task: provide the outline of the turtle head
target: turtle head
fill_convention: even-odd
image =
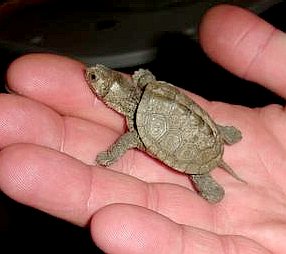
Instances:
[[[130,115],[134,114],[141,96],[142,91],[133,84],[127,76],[121,73],[108,68],[102,65],[98,65],[86,69],[86,79],[91,89],[97,96],[100,99],[107,105],[118,112],[124,115]]]
[[[122,76],[117,72],[103,65],[97,64],[96,66],[87,68],[86,70],[85,77],[90,87],[95,94],[99,97],[103,99],[104,99],[109,92],[113,84],[116,83],[122,79]]]

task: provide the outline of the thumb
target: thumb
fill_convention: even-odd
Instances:
[[[286,55],[286,38],[285,33],[276,29],[271,25],[249,11],[235,6],[227,5],[218,5],[208,11],[204,17],[200,26],[200,42],[205,52],[216,62],[236,75],[245,79],[258,83],[275,92],[281,96],[286,97],[285,89],[286,71],[285,73]]]
[[[219,235],[193,227],[188,226],[175,223],[166,217],[157,213],[142,207],[124,204],[114,204],[105,207],[98,211],[93,217],[91,224],[91,232],[94,242],[106,253],[126,254],[153,253],[163,254],[164,253],[176,253],[180,254],[187,253],[192,253],[199,254],[206,253],[217,254],[226,253],[230,254],[247,253],[263,254],[270,253],[263,247],[251,240],[240,236],[224,235]]]

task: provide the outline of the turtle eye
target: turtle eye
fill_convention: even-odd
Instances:
[[[90,73],[89,77],[90,81],[96,81],[97,80],[97,76],[93,73]]]
[[[98,76],[96,72],[92,66],[91,68],[87,68],[85,75],[86,76],[86,80],[90,82],[96,82],[98,80]]]

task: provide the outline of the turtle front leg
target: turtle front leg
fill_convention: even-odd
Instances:
[[[192,179],[196,189],[201,196],[209,202],[212,203],[216,203],[220,201],[224,196],[224,189],[214,180],[210,174],[198,174],[196,175],[189,175]]]
[[[136,70],[132,76],[132,79],[135,84],[141,88],[143,88],[148,84],[156,80],[155,76],[148,70],[143,69],[139,69],[137,72]]]
[[[132,132],[127,132],[120,137],[114,144],[109,147],[107,151],[100,152],[97,156],[96,159],[97,164],[104,166],[108,166],[112,164],[120,157],[129,149],[134,148],[142,148],[143,146],[142,142],[140,140],[136,131],[130,131]]]

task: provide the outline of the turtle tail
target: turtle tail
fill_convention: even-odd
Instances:
[[[218,166],[225,170],[227,172],[231,175],[236,179],[242,182],[247,184],[247,182],[238,176],[228,164],[222,160],[221,160]]]

